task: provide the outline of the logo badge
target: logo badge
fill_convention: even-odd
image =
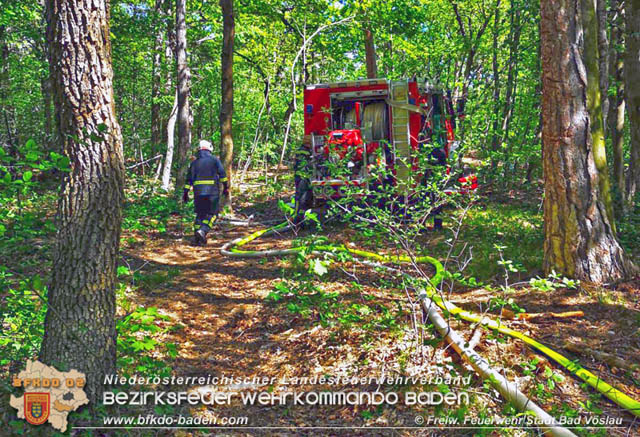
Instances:
[[[40,425],[46,422],[49,416],[50,410],[50,393],[24,393],[24,415],[27,422],[33,425]]]

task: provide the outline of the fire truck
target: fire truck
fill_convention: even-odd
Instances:
[[[425,184],[430,174],[427,163],[444,166],[449,175],[448,159],[458,144],[455,138],[456,121],[463,117],[462,107],[455,108],[450,94],[419,79],[392,80],[382,79],[368,79],[355,81],[307,85],[304,91],[304,140],[297,153],[296,166],[296,204],[299,210],[311,209],[318,201],[341,197],[347,187],[361,187],[364,193],[371,188],[371,171],[382,166],[386,167],[390,176],[383,182],[395,186],[395,193],[407,199],[419,184]],[[460,185],[447,191],[469,191],[477,188],[477,179],[471,175],[454,178]],[[336,174],[334,165],[342,163],[348,171]]]

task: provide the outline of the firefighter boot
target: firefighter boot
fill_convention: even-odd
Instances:
[[[195,244],[199,246],[205,246],[207,243],[207,239],[206,234],[202,229],[198,229],[195,233]]]
[[[443,226],[443,219],[437,216],[435,217],[434,218],[434,230],[442,230]]]

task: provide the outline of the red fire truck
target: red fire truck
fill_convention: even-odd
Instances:
[[[430,162],[446,166],[449,156],[458,144],[455,138],[456,120],[462,117],[461,111],[455,111],[450,94],[417,79],[401,80],[370,79],[354,81],[311,85],[304,88],[304,141],[297,155],[296,166],[296,201],[299,211],[311,208],[316,200],[341,197],[345,186],[360,186],[364,192],[371,180],[370,174],[374,167],[386,166],[390,170],[391,180],[386,182],[395,186],[397,195],[408,196],[417,185],[425,182],[429,172],[423,164],[426,156]],[[477,183],[476,176],[458,177],[460,185],[455,191],[476,189]],[[349,170],[338,175],[333,172],[331,162],[344,164]]]

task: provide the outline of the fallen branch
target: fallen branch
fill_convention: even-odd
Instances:
[[[564,347],[568,351],[582,355],[589,355],[598,360],[606,363],[612,367],[633,371],[640,369],[640,364],[630,363],[614,355],[604,352],[595,350],[580,342],[565,342]]]
[[[531,413],[539,418],[543,424],[538,426],[544,431],[554,436],[576,436],[571,431],[563,427],[552,417],[520,391],[515,384],[507,380],[503,375],[492,369],[484,358],[465,345],[465,341],[443,318],[438,307],[428,296],[426,292],[422,291],[419,296],[423,308],[436,329],[463,359],[469,363],[480,376],[491,384],[507,401],[512,403],[519,411]]]
[[[468,344],[468,348],[473,351],[477,346],[482,338],[483,330],[481,326],[477,326],[474,331],[470,340]]]
[[[541,318],[545,317],[550,318],[563,318],[584,317],[584,311],[573,311],[558,313],[551,312],[539,313],[519,313],[517,314],[509,309],[503,308],[501,311],[501,317],[505,319],[510,319],[529,320],[537,318]]]
[[[162,157],[162,155],[160,154],[153,157],[133,165],[125,167],[128,169],[132,169],[145,164],[151,161],[153,161]]]

